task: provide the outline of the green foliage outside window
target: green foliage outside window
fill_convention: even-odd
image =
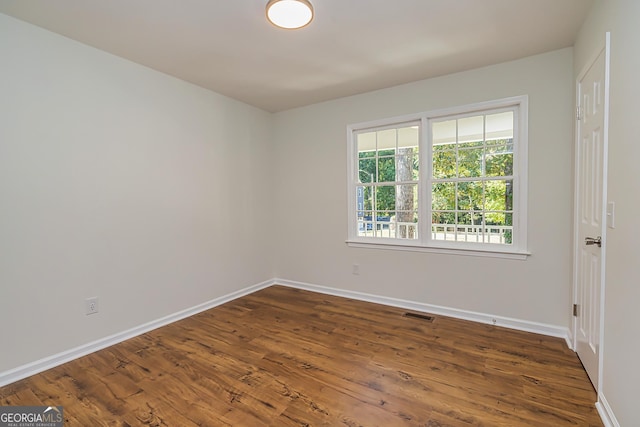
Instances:
[[[433,178],[438,181],[432,185],[432,222],[439,224],[488,225],[511,226],[513,218],[513,181],[509,179],[513,172],[513,141],[509,140],[501,140],[472,142],[436,145],[433,148]],[[418,163],[417,148],[404,148],[396,150],[359,152],[359,180],[363,183],[388,183],[392,185],[364,186],[364,209],[379,216],[393,216],[396,211],[398,198],[395,181],[418,180]],[[398,176],[398,162],[408,160],[412,163],[410,176]],[[511,231],[506,231],[506,243],[511,243]],[[482,179],[506,177],[505,179]],[[373,205],[375,191],[375,207]],[[459,177],[466,180],[458,181]]]

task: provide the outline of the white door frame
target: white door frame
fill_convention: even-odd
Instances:
[[[603,51],[605,56],[604,128],[603,147],[602,220],[602,250],[601,255],[599,317],[599,337],[597,393],[599,398],[601,394],[603,380],[603,365],[605,304],[606,252],[607,244],[606,233],[609,220],[607,214],[608,196],[607,198],[608,166],[609,100],[610,72],[610,34],[608,31],[605,35],[605,43],[590,60],[578,76],[576,80],[576,114],[575,121],[574,172],[574,211],[573,215],[574,225],[573,258],[573,303],[578,304],[578,265],[577,260],[580,246],[585,242],[579,241],[578,224],[578,205],[579,201],[577,185],[579,179],[578,172],[578,146],[581,137],[580,130],[579,112],[578,108],[581,104],[579,86],[581,81]],[[573,348],[577,350],[578,328],[577,316],[572,318]]]

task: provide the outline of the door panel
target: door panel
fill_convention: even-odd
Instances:
[[[606,98],[606,50],[603,50],[578,83],[578,132],[576,152],[576,195],[577,199],[575,216],[576,224],[576,291],[575,300],[578,305],[575,327],[576,350],[594,386],[598,390],[600,374],[601,310],[603,283],[604,248],[597,244],[598,239],[603,239],[606,231],[603,222],[605,208],[604,204],[606,160]],[[588,238],[594,239],[587,243]]]

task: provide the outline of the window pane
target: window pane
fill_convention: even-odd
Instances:
[[[461,212],[456,215],[458,219],[456,223],[464,225],[482,225],[482,213],[477,211],[473,211],[469,212]]]
[[[374,188],[372,187],[365,187],[365,193],[364,191],[365,201],[365,205],[364,205],[366,210],[370,210],[374,209],[373,202],[373,198]]]
[[[412,184],[410,185],[398,185],[396,189],[396,202],[395,207],[397,211],[397,221],[402,222],[412,222],[417,221],[417,217],[415,217],[415,212],[417,212],[418,206],[418,199],[417,184]]]
[[[434,148],[442,144],[452,144],[456,143],[457,133],[457,120],[450,120],[449,121],[435,122],[432,126],[432,141]]]
[[[455,177],[457,173],[456,152],[448,148],[451,146],[439,146],[437,151],[435,146],[434,148],[433,157],[433,177],[437,179],[450,178]],[[447,147],[447,149],[443,149],[443,147]]]
[[[418,224],[408,224],[404,223],[406,224],[401,224],[397,225],[397,238],[406,239],[414,239],[412,240],[418,239]]]
[[[482,216],[481,212],[464,212],[457,215],[458,220],[456,228],[455,241],[474,242],[483,242],[483,233],[484,229],[482,225]]]
[[[408,148],[410,149],[403,149],[399,150],[400,155],[396,157],[396,181],[412,181],[418,179],[418,159],[417,154],[413,154],[414,149]]]
[[[373,232],[376,237],[395,238],[395,228],[391,221],[394,216],[394,211],[377,211],[373,217],[371,227]]]
[[[459,150],[459,168],[458,177],[478,177],[482,176],[482,162],[483,148],[477,149],[469,149]]]
[[[513,208],[513,180],[498,180],[496,181],[486,181],[486,210],[495,211],[511,211]]]
[[[504,237],[504,241],[503,243],[507,244],[511,244],[513,243],[512,239],[513,235],[513,214],[506,214],[505,217],[505,229],[503,233]]]
[[[395,211],[396,191],[396,186],[381,186],[375,188],[376,204],[376,210],[381,211]]]
[[[372,230],[372,211],[361,211],[363,212],[358,212],[357,223],[358,236],[366,236],[368,231]]]
[[[369,210],[373,209],[372,205],[373,197],[373,188],[371,187],[360,186],[356,188],[356,206],[357,216],[363,216],[362,211]]]
[[[513,143],[504,143],[504,140],[499,140],[500,144],[496,145],[487,146],[485,159],[486,165],[486,176],[509,176],[513,174]]]
[[[436,183],[432,185],[432,210],[456,210],[456,200],[455,196],[456,192],[456,187],[455,183],[449,182],[444,183]]]
[[[485,223],[488,225],[505,225],[506,223],[506,214],[503,212],[487,212],[485,215]]]
[[[398,222],[395,224],[396,234],[395,238],[406,239],[418,239],[418,223],[414,221],[415,222]]]
[[[365,208],[364,207],[364,187],[356,187],[356,206],[357,216],[360,217],[364,216],[363,212]]]
[[[396,178],[395,159],[394,155],[387,157],[379,157],[377,162],[378,166],[377,177],[378,177],[377,182],[394,182]]]
[[[458,210],[482,210],[484,205],[483,198],[483,183],[480,181],[476,181],[472,182],[459,182],[457,185],[457,194]]]
[[[412,160],[413,180],[418,181],[420,178],[419,168],[420,166],[419,156],[419,152],[417,148],[413,151]]]
[[[512,244],[513,228],[511,224],[507,225],[498,225],[488,224],[485,229],[484,242],[494,244]]]
[[[391,149],[392,150],[396,150],[397,138],[397,129],[387,129],[383,130],[377,132],[377,147],[376,147],[378,151],[387,150]]]
[[[395,224],[396,238],[405,239],[418,239],[418,184],[405,184],[403,185],[398,185],[396,189],[396,209]]]
[[[513,111],[501,112],[503,113],[490,114],[486,116],[486,140],[488,141],[502,139],[513,139],[514,120]]]
[[[484,116],[476,116],[459,119],[458,122],[458,143],[480,142],[480,146],[484,140]]]
[[[417,125],[411,126],[398,129],[398,148],[417,148],[419,144],[419,129]]]
[[[432,217],[432,238],[436,240],[454,240],[456,233],[456,226],[454,225],[456,221],[455,213],[447,212],[433,212]]]
[[[357,141],[357,150],[359,153],[364,152],[374,152],[376,149],[376,132],[367,132],[363,133],[360,133],[356,135]]]
[[[375,182],[376,170],[376,162],[374,158],[361,158],[358,163],[358,182],[363,183],[370,183]]]

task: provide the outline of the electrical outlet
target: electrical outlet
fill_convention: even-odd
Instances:
[[[357,264],[353,264],[352,269],[352,274],[355,275],[359,275],[360,273],[360,266]]]
[[[99,306],[98,297],[90,297],[92,298],[87,298],[85,301],[85,314],[87,315],[94,314],[99,312]]]

